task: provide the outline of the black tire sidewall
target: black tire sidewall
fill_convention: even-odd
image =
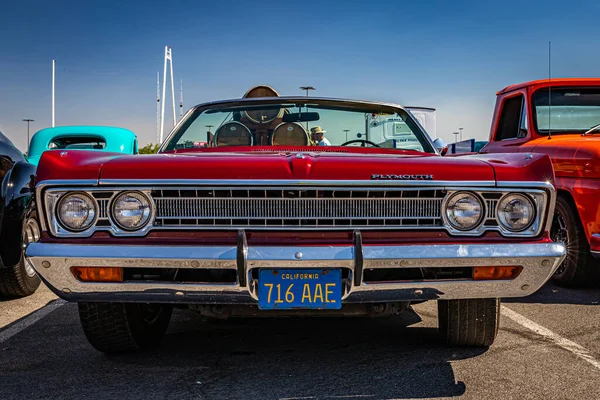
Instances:
[[[586,252],[589,252],[587,248],[587,242],[577,214],[576,214],[568,200],[561,196],[559,196],[556,203],[555,213],[559,215],[564,221],[566,226],[568,243],[567,248],[567,255],[563,263],[564,270],[559,274],[554,274],[552,278],[557,284],[567,285],[573,282],[579,265],[583,262],[582,257],[586,257]]]

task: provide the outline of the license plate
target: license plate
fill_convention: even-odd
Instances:
[[[259,271],[259,285],[258,296],[260,309],[341,309],[341,271],[336,269],[263,269]]]

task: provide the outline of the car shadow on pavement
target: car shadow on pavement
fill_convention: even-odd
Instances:
[[[585,305],[600,305],[600,287],[592,288],[579,288],[573,289],[560,287],[550,281],[532,295],[520,298],[508,298],[501,300],[506,303],[551,304],[562,304]]]
[[[411,309],[400,316],[382,319],[349,318],[259,319],[233,319],[225,321],[206,320],[180,312],[159,354],[114,359],[120,363],[145,365],[149,357],[159,357],[164,369],[187,367],[168,396],[181,397],[191,394],[195,397],[212,399],[325,398],[420,398],[461,396],[466,390],[464,382],[456,382],[450,361],[477,356],[486,350],[448,348],[440,344],[436,328],[424,327],[408,327],[421,319]]]
[[[429,316],[427,325],[417,324],[421,319],[411,309],[400,316],[380,319],[360,318],[303,318],[206,320],[186,310],[176,310],[168,333],[160,348],[152,352],[115,356],[108,356],[94,350],[87,342],[80,328],[76,304],[67,304],[0,346],[0,387],[3,393],[2,398],[22,398],[31,395],[34,381],[36,398],[189,398],[216,399],[360,399],[452,397],[465,394],[465,383],[456,381],[451,362],[481,355],[486,349],[453,348],[443,345]]]

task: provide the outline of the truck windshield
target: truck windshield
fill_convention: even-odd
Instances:
[[[600,123],[600,88],[552,88],[549,95],[548,89],[542,89],[535,92],[532,99],[534,116],[536,129],[541,135],[547,135],[550,130],[553,133],[582,133],[587,131],[592,127]]]
[[[371,109],[367,105],[363,110],[354,104],[323,102],[311,99],[308,104],[283,102],[279,103],[262,103],[258,101],[246,103],[224,103],[207,108],[201,107],[193,111],[174,133],[165,147],[164,151],[209,147],[234,146],[355,146],[390,148],[423,152],[434,152],[429,140],[425,133],[406,111],[387,108]]]

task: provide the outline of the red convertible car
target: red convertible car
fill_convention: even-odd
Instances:
[[[37,169],[36,201],[42,232],[40,239],[26,247],[26,257],[46,284],[60,297],[78,303],[81,323],[91,345],[103,352],[133,351],[157,346],[167,329],[173,306],[186,307],[203,315],[222,317],[243,315],[294,316],[342,314],[381,316],[396,314],[412,302],[437,301],[441,336],[452,345],[490,346],[498,333],[500,298],[530,295],[549,279],[565,256],[565,245],[551,241],[550,230],[555,203],[552,167],[548,156],[519,154],[442,157],[443,143],[433,142],[405,108],[394,104],[309,97],[278,97],[265,86],[256,90],[260,96],[207,103],[192,108],[172,131],[156,155],[127,155],[80,151],[45,152]],[[194,143],[210,141],[210,147],[195,147]]]

